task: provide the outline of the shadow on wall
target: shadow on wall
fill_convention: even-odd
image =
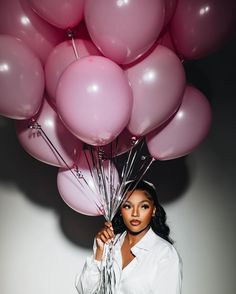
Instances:
[[[19,188],[29,200],[41,206],[54,209],[59,216],[61,228],[64,234],[70,241],[79,246],[87,248],[91,248],[95,234],[103,225],[104,217],[91,217],[80,214],[74,211],[66,205],[60,196],[57,187],[56,181],[58,168],[43,163],[35,159],[25,152],[19,143],[15,131],[14,120],[3,118],[0,117],[0,136],[1,140],[0,151],[0,160],[1,164],[0,175],[0,184],[8,185],[9,184],[16,184]],[[185,162],[185,157],[167,162],[154,162],[147,173],[145,179],[152,182],[158,187],[159,197],[162,204],[174,200],[179,197],[188,186],[189,182],[189,174]]]
[[[61,229],[68,240],[79,246],[87,248],[91,248],[94,236],[98,230],[102,227],[104,221],[103,217],[91,217],[80,214],[74,211],[66,205],[58,193],[56,181],[58,168],[48,165],[36,160],[25,152],[18,141],[15,133],[14,120],[0,117],[0,184],[9,185],[16,184],[26,197],[35,204],[55,210],[59,216]],[[229,77],[231,84],[236,78],[231,74],[235,72],[235,55],[236,35],[228,45],[228,46],[204,59],[200,60],[185,62],[185,68],[187,77],[187,81],[193,84],[202,91],[213,104],[215,117],[221,113],[216,109],[217,103],[211,93],[212,87],[207,79],[207,75],[215,75],[221,73],[222,78],[227,80],[221,83],[223,85],[227,82]],[[157,188],[160,201],[163,204],[176,200],[188,189],[193,173],[191,164],[191,174],[186,162],[186,157],[168,161],[160,161],[154,162],[146,174],[144,178],[149,181],[153,182]],[[218,142],[222,142],[222,137],[228,135],[224,128],[224,124],[219,124],[215,121],[213,131],[217,132],[217,136],[213,133],[207,143],[215,147]],[[230,106],[226,108],[227,103],[220,103],[220,112],[223,107],[228,111],[227,119],[233,118],[232,112],[236,109]],[[223,147],[220,144],[216,152],[220,155]],[[228,73],[223,75],[221,69]],[[205,68],[209,70],[206,76]],[[229,137],[223,137],[226,142]],[[229,147],[234,148],[233,143]]]

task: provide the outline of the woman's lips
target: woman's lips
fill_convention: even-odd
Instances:
[[[130,223],[132,226],[137,226],[141,224],[141,221],[137,220],[131,220]]]

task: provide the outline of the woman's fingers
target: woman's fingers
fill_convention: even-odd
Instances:
[[[101,241],[102,239],[103,243],[108,243],[109,241],[109,239],[103,234],[102,233],[99,237]]]
[[[110,222],[105,222],[105,227],[111,229],[113,231],[114,231],[112,225],[112,223]]]
[[[106,229],[104,232],[105,236],[109,239],[113,239],[114,237],[114,232],[110,229]]]
[[[106,243],[110,241],[114,238],[114,234],[113,231],[109,230],[111,229],[105,229],[107,230],[103,230],[100,236],[101,236],[103,241]]]
[[[97,234],[97,238],[101,240],[105,243],[108,243],[113,240],[114,236],[114,233],[111,223],[107,223],[109,222],[105,223],[105,228],[104,228]]]
[[[99,232],[97,234],[95,238],[96,239],[97,251],[96,249],[95,259],[98,260],[102,260],[103,252],[104,248],[104,244],[109,244],[113,239],[114,241],[114,236],[115,236],[113,228],[111,222],[105,222],[105,227]]]

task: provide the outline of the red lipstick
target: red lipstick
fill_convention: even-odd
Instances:
[[[141,224],[141,221],[137,220],[133,219],[135,220],[131,220],[130,223],[132,226],[137,226]]]

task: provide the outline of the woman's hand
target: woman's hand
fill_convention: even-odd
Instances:
[[[101,231],[98,232],[95,238],[96,239],[97,251],[96,249],[95,259],[99,261],[103,260],[102,259],[104,247],[105,244],[109,244],[114,238],[114,231],[111,222],[105,222],[104,227]]]

